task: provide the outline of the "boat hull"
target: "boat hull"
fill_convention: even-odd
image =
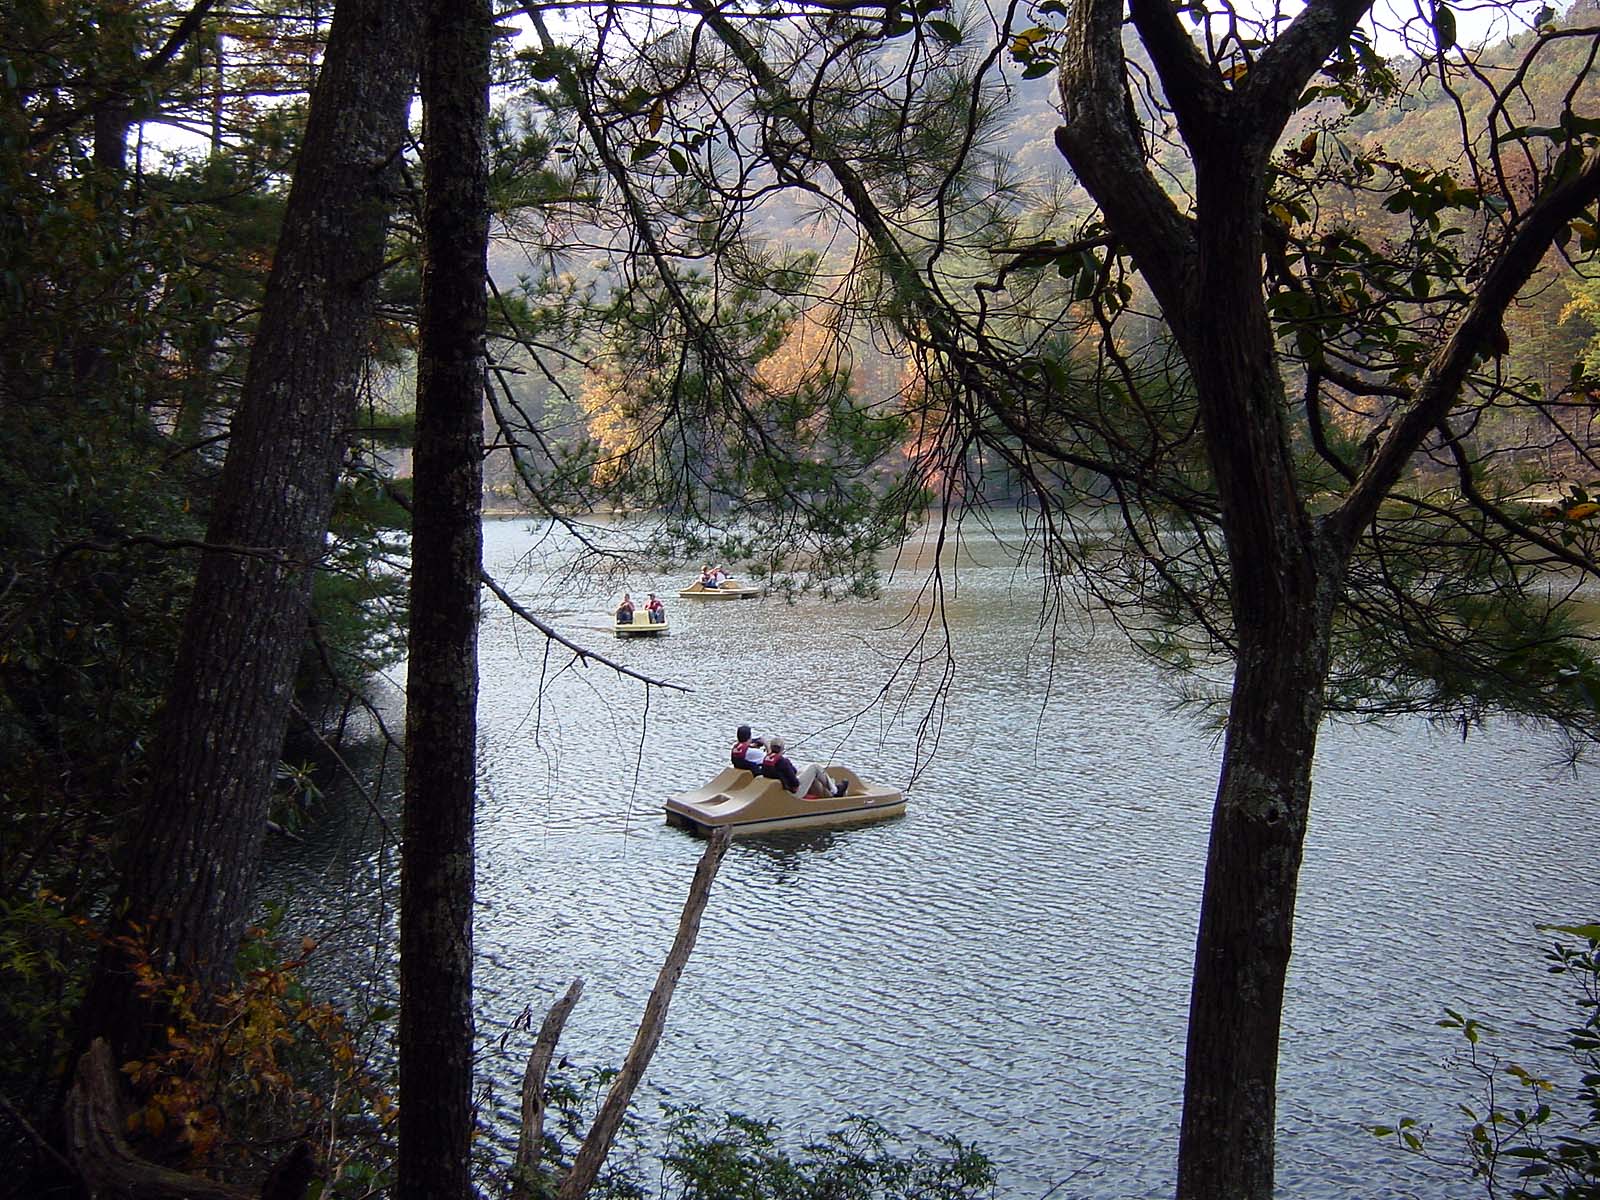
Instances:
[[[618,638],[641,637],[662,637],[670,635],[670,626],[666,621],[650,622],[644,617],[641,609],[633,622],[614,622],[614,633]]]
[[[704,837],[719,827],[729,827],[735,837],[786,829],[866,823],[904,815],[907,799],[901,790],[865,782],[850,769],[835,767],[828,769],[831,778],[847,780],[849,787],[844,796],[798,798],[789,793],[779,780],[757,777],[729,766],[706,786],[667,798],[664,808],[667,823]]]

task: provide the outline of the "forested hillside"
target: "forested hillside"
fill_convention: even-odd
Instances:
[[[1529,470],[1549,474],[1558,486],[1590,484],[1579,447],[1592,444],[1588,378],[1574,374],[1597,330],[1584,267],[1561,249],[1554,250],[1505,312],[1506,371],[1531,382],[1549,403],[1570,406],[1559,418],[1569,436],[1550,444],[1527,442],[1527,430],[1512,420],[1502,432],[1507,444],[1524,444]],[[1389,162],[1398,171],[1460,173],[1461,129],[1485,126],[1490,98],[1474,91],[1460,105],[1429,78],[1426,62],[1401,56],[1387,65],[1396,83],[1370,97],[1352,114],[1333,97],[1308,105],[1289,126],[1281,144],[1291,160],[1310,135],[1324,153]],[[1048,78],[1015,78],[1006,83],[984,146],[1004,176],[1049,182],[1049,211],[1040,210],[1037,221],[1066,230],[1093,212],[1093,201],[1075,180],[1053,139],[1060,120],[1055,84]],[[1537,126],[1569,103],[1579,112],[1600,110],[1600,83],[1582,68],[1589,47],[1585,37],[1558,38],[1525,63],[1522,54],[1533,34],[1500,19],[1481,28],[1479,71],[1516,81],[1503,120]],[[506,351],[519,372],[509,387],[529,421],[558,444],[578,445],[595,432],[615,450],[619,391],[586,381],[586,364],[605,364],[606,348],[596,341],[574,358],[533,370],[513,346]],[[491,248],[491,270],[505,289],[530,279],[537,295],[552,271],[570,294],[597,288],[597,305],[619,280],[615,268],[621,246],[595,227],[574,227],[559,247],[523,245],[513,238],[496,239]],[[813,205],[790,192],[775,189],[747,216],[746,235],[775,247],[821,254],[823,277],[847,277],[859,248],[832,235]],[[815,361],[845,362],[861,402],[896,401],[913,377],[907,357],[859,333],[827,347],[817,331],[842,324],[821,294],[819,306],[803,317]],[[1412,235],[1407,214],[1386,205],[1389,192],[1328,172],[1316,200],[1323,228],[1356,230],[1365,238],[1402,243]],[[518,504],[517,475],[509,453],[495,453],[485,469],[490,505]],[[1194,173],[1181,145],[1158,139],[1153,143],[1160,169],[1187,189]],[[1382,420],[1380,409],[1352,401],[1345,432],[1359,442]],[[1548,26],[1582,33],[1596,12],[1592,0],[1584,0]],[[1016,488],[1002,468],[985,485],[997,494]],[[1518,180],[1509,176],[1500,186],[1516,189]]]

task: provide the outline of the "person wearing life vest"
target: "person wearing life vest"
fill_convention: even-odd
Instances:
[[[737,727],[736,740],[730,752],[730,760],[733,766],[759,776],[763,774],[762,766],[766,751],[764,739],[753,737],[750,725],[743,724]]]
[[[776,737],[770,739],[767,753],[763,761],[763,774],[780,780],[791,795],[801,799],[809,795],[822,796],[839,796],[844,794],[848,786],[845,780],[835,781],[827,775],[826,769],[822,764],[814,763],[800,769],[784,754],[785,744],[782,738]]]

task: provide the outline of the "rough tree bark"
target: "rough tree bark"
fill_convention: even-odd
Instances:
[[[369,334],[374,281],[379,272],[413,79],[421,0],[339,0],[316,90],[214,510],[166,706],[151,757],[149,798],[126,850],[115,932],[142,941],[156,967],[209,989],[227,976],[248,914],[272,785],[290,706],[293,676],[305,635],[313,569],[321,551]],[[83,1011],[84,1031],[107,1036],[123,1059],[144,1052],[160,1037],[160,1010],[136,989],[123,954],[114,944],[103,957]]]
[[[465,1200],[471,1193],[473,1019],[471,1006],[477,656],[481,554],[481,475],[488,221],[486,139],[491,18],[487,3],[433,0],[428,9],[421,80],[424,146],[423,260],[407,701],[407,773],[402,861],[399,1168],[397,1194],[404,1200]]]

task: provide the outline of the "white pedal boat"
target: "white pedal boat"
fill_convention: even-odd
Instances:
[[[667,636],[671,630],[664,614],[662,621],[650,622],[646,609],[640,608],[634,611],[631,621],[614,620],[614,632],[618,638],[635,637],[660,637]]]
[[[903,791],[863,781],[853,770],[841,767],[828,767],[830,778],[847,781],[849,787],[843,796],[795,798],[778,779],[762,777],[729,765],[704,786],[668,797],[664,807],[667,823],[705,837],[716,827],[731,826],[734,837],[783,829],[868,822],[903,815],[907,802]]]

